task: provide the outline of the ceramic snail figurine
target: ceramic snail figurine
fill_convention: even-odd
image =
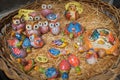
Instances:
[[[83,11],[83,9],[80,3],[78,2],[73,1],[68,3],[65,5],[66,12],[65,10],[65,15],[66,19],[70,20],[74,20],[73,21],[78,19],[80,16],[79,16]]]
[[[20,33],[25,30],[25,22],[23,14],[21,17],[21,15],[17,15],[13,17],[12,20],[12,28],[19,33]]]
[[[32,12],[28,14],[29,18],[29,21],[40,21],[41,20],[41,16],[39,12],[35,11],[36,12]]]
[[[48,21],[39,21],[38,24],[40,28],[40,32],[43,34],[47,33],[49,30],[49,25]]]
[[[48,57],[49,56],[53,58],[57,58],[60,54],[60,50],[54,48],[50,48],[48,53]]]
[[[31,40],[31,45],[35,48],[39,48],[43,47],[44,43],[44,42],[40,36],[36,35],[32,34],[34,35],[29,36],[30,42]]]
[[[62,74],[62,78],[63,80],[67,80],[68,78],[68,72],[69,72],[71,68],[70,63],[66,60],[65,59],[61,61],[59,65],[59,69]]]
[[[48,80],[51,79],[49,80],[57,78],[58,74],[58,71],[53,67],[48,68],[46,71],[45,69],[45,74],[48,79]]]
[[[71,39],[72,38],[77,37],[81,35],[84,31],[83,27],[77,22],[72,22],[68,24],[67,23],[65,30],[65,34],[69,35]]]
[[[68,57],[68,60],[71,66],[73,66],[78,74],[80,74],[80,69],[79,64],[80,66],[80,61],[74,54],[70,54]]]
[[[95,53],[94,49],[90,49],[87,53],[86,55],[86,59],[89,65],[90,64],[95,64],[97,61],[98,56],[96,52]]]
[[[53,22],[55,23],[52,22],[50,23],[49,24],[50,30],[53,35],[58,35],[60,32],[60,23],[58,22]]]
[[[40,36],[41,35],[40,28],[37,21],[30,21],[26,22],[26,34],[28,37],[33,34],[39,35]]]

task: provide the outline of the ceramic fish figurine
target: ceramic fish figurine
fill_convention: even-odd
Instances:
[[[32,12],[28,14],[29,16],[29,21],[40,21],[41,20],[41,16],[39,12],[35,11],[36,12]]]
[[[78,2],[73,1],[68,3],[65,5],[66,12],[65,10],[65,15],[66,19],[71,20],[73,21],[78,19],[80,16],[79,16],[83,11],[83,9],[80,3]]]
[[[47,33],[49,30],[49,26],[48,21],[39,21],[38,24],[40,28],[40,32],[43,34]]]
[[[20,33],[25,30],[25,23],[24,16],[17,15],[13,17],[12,20],[12,28],[19,33]]]
[[[35,48],[39,48],[43,47],[44,43],[44,42],[40,36],[35,35],[31,35],[30,37],[29,35],[30,42],[31,40],[31,45]]]
[[[40,36],[41,35],[40,28],[37,21],[30,21],[26,22],[26,34],[28,37],[33,34],[39,35]]]
[[[49,49],[48,57],[49,56],[53,58],[57,58],[60,54],[60,50],[53,48]]]
[[[60,32],[60,23],[59,22],[51,23],[53,22],[49,23],[50,30],[53,35],[58,35]]]
[[[45,69],[45,74],[47,78],[51,80],[52,79],[53,79],[57,78],[58,74],[58,71],[53,67],[48,68],[46,71]]]

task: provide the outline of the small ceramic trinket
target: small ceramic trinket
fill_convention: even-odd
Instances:
[[[86,55],[86,57],[88,64],[95,64],[97,61],[98,56],[97,53],[93,50],[95,49],[90,49]]]
[[[71,39],[72,38],[77,37],[81,35],[84,31],[83,27],[78,23],[76,22],[72,22],[68,24],[67,23],[65,30],[65,34],[69,35]]]
[[[26,34],[28,37],[33,34],[39,35],[40,36],[41,35],[40,28],[37,21],[28,21],[30,22],[26,22]]]
[[[99,49],[97,53],[100,58],[104,58],[102,57],[106,56],[106,51],[103,49]]]
[[[69,60],[70,65],[74,67],[78,75],[79,73],[80,75],[80,70],[81,72],[79,65],[80,65],[80,61],[74,54],[70,54],[68,57],[68,62]]]
[[[29,36],[30,42],[31,42],[31,46],[33,46],[35,48],[39,48],[43,47],[44,43],[44,42],[40,36],[36,35],[32,34],[34,35]]]
[[[52,6],[51,4],[45,5],[47,4],[42,4],[41,8],[42,6],[42,8],[41,12],[40,12],[42,16],[46,18],[46,16],[52,13],[53,13]]]
[[[12,39],[7,40],[8,45],[10,48],[14,47],[18,47],[18,46],[20,42],[18,39],[14,38]]]
[[[52,79],[53,79],[57,78],[58,74],[58,71],[53,67],[48,68],[46,71],[45,69],[45,74],[47,78],[51,80]]]
[[[52,22],[56,22],[59,18],[59,14],[50,13],[52,14],[48,14],[46,17],[48,21]]]
[[[58,35],[60,32],[60,23],[59,22],[51,23],[53,22],[49,23],[50,30],[53,35]]]
[[[65,10],[65,15],[66,19],[70,20],[74,20],[73,21],[78,19],[80,16],[79,16],[83,11],[83,9],[80,3],[78,2],[73,1],[68,3],[65,5],[66,12]]]
[[[40,32],[43,34],[47,33],[49,30],[49,25],[48,21],[39,21],[38,24],[40,28]]]
[[[32,12],[28,14],[29,16],[29,21],[40,21],[41,20],[41,16],[39,12],[35,11],[33,12]]]
[[[36,60],[39,62],[44,63],[48,62],[48,58],[44,56],[40,55],[36,57]]]
[[[54,48],[50,48],[52,49],[49,49],[49,51],[48,55],[52,57],[53,58],[57,58],[60,54],[60,50]]]
[[[17,15],[13,17],[12,20],[12,28],[19,33],[20,33],[25,30],[25,23],[24,16]]]

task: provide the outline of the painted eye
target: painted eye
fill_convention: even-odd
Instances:
[[[46,9],[47,5],[46,7],[46,4],[42,4],[42,9]]]
[[[55,27],[54,26],[54,23],[50,23],[49,26],[51,28]]]
[[[60,23],[58,21],[56,24],[55,22],[55,27],[59,27],[60,25]]]
[[[34,30],[38,29],[39,28],[38,24],[35,24],[34,26]]]
[[[16,24],[20,24],[20,20],[14,20],[13,23]]]
[[[48,21],[45,21],[43,25],[44,26],[48,26]]]
[[[40,16],[36,16],[35,19],[36,21],[40,20]]]
[[[32,26],[28,24],[27,26],[26,24],[26,29],[28,30],[32,30]]]
[[[31,16],[29,16],[29,20],[32,21],[33,21],[33,17]]]
[[[42,22],[39,22],[38,24],[41,28],[42,25],[43,27]]]
[[[48,9],[52,9],[52,5],[50,4],[46,7],[48,7]]]
[[[21,22],[25,22],[25,20],[22,16],[21,21]]]

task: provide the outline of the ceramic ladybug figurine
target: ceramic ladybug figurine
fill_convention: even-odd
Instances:
[[[13,17],[12,20],[12,28],[19,33],[20,33],[25,30],[25,23],[24,16],[17,15]]]
[[[51,23],[53,22],[49,23],[50,30],[53,35],[58,35],[60,32],[60,23],[59,22]]]
[[[39,48],[43,47],[44,43],[44,42],[40,36],[36,35],[31,35],[29,38],[31,42],[31,45],[35,48]]]
[[[57,78],[58,74],[58,71],[53,67],[48,68],[46,71],[45,69],[45,74],[48,79],[49,80]]]
[[[80,74],[80,69],[79,64],[80,66],[80,61],[74,54],[70,54],[68,57],[68,60],[71,66],[75,67],[76,72],[79,74]]]
[[[40,28],[40,32],[43,34],[47,33],[49,30],[49,26],[48,21],[39,21],[38,24]]]
[[[32,12],[28,14],[29,18],[29,21],[40,21],[41,20],[41,16],[39,12],[35,11],[36,12]]]
[[[40,28],[37,21],[29,21],[27,22],[26,23],[26,34],[28,37],[33,34],[40,35],[41,35]]]
[[[72,22],[68,24],[67,23],[65,30],[65,34],[69,35],[71,39],[72,38],[77,37],[81,35],[84,31],[83,27],[77,22]]]
[[[66,12],[65,10],[65,15],[66,19],[71,20],[73,21],[78,19],[80,16],[79,16],[83,11],[83,9],[80,3],[74,1],[67,3],[65,6]]]

